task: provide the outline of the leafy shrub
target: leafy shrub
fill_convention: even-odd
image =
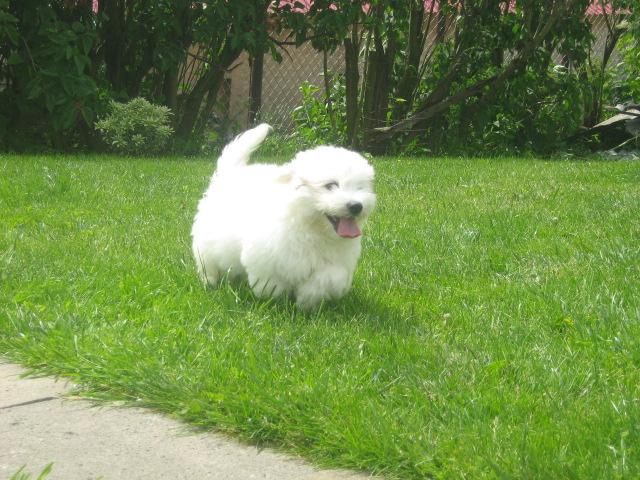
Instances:
[[[565,139],[571,136],[581,125],[584,114],[585,95],[589,94],[591,86],[579,73],[549,62],[549,67],[525,68],[523,73],[511,79],[499,89],[478,100],[472,99],[449,108],[443,118],[430,120],[420,134],[399,136],[386,150],[396,155],[456,154],[465,155],[508,155],[534,152],[540,154],[546,154],[566,147]],[[297,129],[290,138],[297,141],[301,148],[330,143],[341,145],[347,144],[346,121],[345,86],[344,76],[334,76],[330,93],[331,107],[330,109],[323,89],[306,82],[300,88],[303,98],[302,104],[293,111],[292,116]],[[433,78],[428,78],[418,87],[430,91],[439,78],[439,71]],[[393,97],[391,104],[397,107],[405,100]],[[370,145],[361,143],[360,148],[366,150]],[[470,84],[476,81],[477,77],[469,77]],[[442,55],[442,62],[446,63],[447,57]]]
[[[297,152],[304,148],[308,148],[308,144],[300,141],[300,137],[294,133],[284,131],[276,126],[272,132],[267,137],[256,154],[257,156],[268,157],[276,157],[289,160],[296,155]]]
[[[627,34],[623,35],[619,42],[620,61],[614,67],[610,76],[605,84],[605,95],[609,104],[615,104],[633,100],[640,103],[640,26],[637,26],[637,31],[631,27]]]
[[[30,150],[33,143],[44,149],[70,150],[90,144],[90,133],[96,113],[101,107],[98,84],[92,77],[92,65],[91,51],[96,41],[95,27],[89,18],[69,11],[67,15],[59,15],[49,1],[46,6],[34,0],[14,1],[0,0],[0,147],[12,150]]]
[[[322,144],[335,144],[340,145],[346,143],[346,122],[345,85],[341,76],[336,75],[332,78],[329,96],[331,107],[327,102],[324,93],[320,88],[306,81],[299,87],[303,97],[302,104],[292,111],[292,118],[296,126],[296,130],[291,138],[298,140],[301,147],[310,147]]]
[[[449,109],[443,121],[435,120],[428,125],[426,134],[415,139],[413,144],[404,143],[397,147],[402,154],[407,145],[412,146],[414,151],[421,146],[436,154],[477,155],[511,155],[527,153],[546,154],[567,147],[567,140],[579,129],[584,117],[585,96],[589,94],[591,87],[586,78],[560,65],[555,65],[541,71],[526,69],[523,73],[507,82],[502,87],[477,100],[473,99]]]
[[[104,141],[109,148],[119,153],[133,155],[147,155],[161,152],[171,137],[173,130],[169,124],[171,112],[169,108],[152,104],[143,98],[136,98],[126,103],[112,102],[109,114],[95,124],[96,129],[100,132]]]

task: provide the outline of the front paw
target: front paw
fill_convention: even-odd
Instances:
[[[298,291],[296,298],[296,303],[297,307],[304,311],[308,311],[312,310],[318,306],[325,299],[320,295],[309,294]]]
[[[249,278],[250,287],[255,295],[260,298],[275,298],[281,296],[286,290],[285,286],[280,282],[272,278],[260,279],[262,278]]]
[[[299,307],[305,310],[311,309],[315,307],[325,300],[335,300],[340,298],[347,293],[351,285],[352,275],[346,270],[339,268],[332,268],[323,270],[314,274],[296,290],[296,302]]]

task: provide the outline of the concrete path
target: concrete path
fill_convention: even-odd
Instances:
[[[0,364],[0,479],[9,479],[23,464],[34,479],[48,463],[54,462],[53,469],[47,480],[128,479],[203,479],[246,480],[253,479],[294,480],[361,480],[369,477],[345,471],[318,470],[302,461],[281,454],[236,443],[221,435],[189,432],[185,425],[163,416],[143,409],[121,408],[114,406],[96,407],[83,400],[66,400],[61,397],[70,389],[64,382],[46,378],[19,379],[24,370],[16,364]]]

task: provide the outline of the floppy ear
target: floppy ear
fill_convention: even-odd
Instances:
[[[277,179],[278,183],[288,184],[292,186],[297,189],[303,186],[309,186],[305,179],[300,176],[293,165],[288,164],[283,166],[282,166]]]
[[[293,171],[291,167],[289,166],[284,166],[280,168],[282,169],[277,178],[278,183],[290,183],[293,179]]]

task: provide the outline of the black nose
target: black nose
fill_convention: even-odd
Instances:
[[[360,202],[356,202],[352,201],[347,203],[347,208],[350,213],[350,214],[355,215],[359,214],[362,210],[363,206]]]

